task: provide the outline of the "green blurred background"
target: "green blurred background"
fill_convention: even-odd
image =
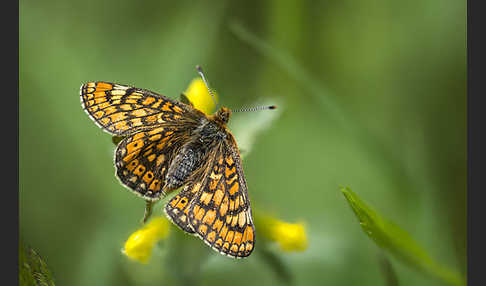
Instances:
[[[291,272],[296,285],[387,285],[380,263],[379,249],[363,232],[337,186],[346,185],[382,214],[408,231],[436,259],[464,274],[466,264],[466,1],[436,0],[388,1],[384,0],[352,1],[46,1],[21,0],[20,5],[19,33],[20,143],[20,237],[44,258],[52,271],[58,285],[173,285],[170,277],[177,276],[177,267],[168,268],[155,257],[148,266],[129,261],[120,251],[127,237],[140,226],[144,202],[123,188],[114,176],[113,155],[114,146],[109,135],[101,131],[82,110],[79,100],[79,86],[86,81],[106,80],[148,89],[176,98],[197,75],[195,66],[200,63],[223,105],[233,108],[249,106],[260,99],[275,98],[282,104],[280,116],[260,135],[243,163],[252,204],[290,222],[302,220],[307,224],[309,247],[305,252],[277,253]],[[282,280],[260,257],[258,245],[255,254],[242,261],[233,261],[207,249],[210,258],[201,265],[198,281],[203,285],[245,285],[280,284]],[[400,285],[444,285],[412,269],[391,258]],[[202,252],[208,247],[193,237]],[[155,214],[161,214],[162,204],[156,204]],[[260,39],[249,41],[246,32]],[[174,263],[184,268],[185,261]]]

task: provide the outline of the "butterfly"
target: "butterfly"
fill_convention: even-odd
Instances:
[[[183,96],[184,102],[177,101],[148,90],[115,83],[99,81],[85,83],[80,87],[81,105],[89,116],[101,129],[113,135],[123,137],[116,147],[114,161],[116,169],[116,176],[123,185],[146,200],[153,202],[162,198],[170,192],[182,187],[181,191],[169,200],[164,209],[166,216],[177,226],[184,231],[197,236],[213,249],[224,255],[236,258],[249,257],[255,246],[255,231],[247,188],[238,147],[234,137],[226,126],[233,111],[223,106],[212,115],[207,115],[197,109]]]

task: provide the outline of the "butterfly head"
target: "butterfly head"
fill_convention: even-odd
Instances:
[[[211,116],[213,120],[223,125],[225,125],[227,124],[232,113],[232,112],[229,108],[223,107],[221,107],[218,111]]]

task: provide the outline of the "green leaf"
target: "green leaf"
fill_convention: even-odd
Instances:
[[[53,277],[46,264],[43,260],[31,247],[25,248],[21,242],[19,242],[19,285],[26,286],[54,286]]]
[[[398,260],[406,264],[415,269],[453,285],[465,285],[465,282],[458,272],[453,270],[431,258],[428,254],[408,233],[393,222],[388,220],[376,212],[359,199],[358,196],[347,187],[342,187],[341,190],[358,219],[361,226],[364,232],[381,248],[392,255]]]

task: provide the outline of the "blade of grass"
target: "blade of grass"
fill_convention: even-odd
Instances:
[[[311,92],[309,94],[325,108],[326,112],[330,112],[332,117],[339,122],[344,122],[345,119],[336,102],[332,99],[330,90],[319,84],[317,80],[312,78],[306,70],[305,70],[289,55],[280,50],[275,49],[270,45],[257,37],[237,22],[232,22],[228,25],[232,33],[236,35],[238,39],[254,48],[255,50],[271,60],[280,67],[299,83]]]
[[[52,286],[56,285],[54,283],[52,274],[48,268],[45,262],[32,248],[28,247],[24,247],[20,241],[19,243],[19,285],[34,286],[41,285]]]
[[[346,112],[334,99],[333,93],[317,79],[315,78],[305,69],[290,55],[281,50],[275,48],[250,32],[238,22],[234,21],[229,23],[229,29],[239,40],[247,44],[253,48],[259,53],[270,60],[278,66],[299,84],[304,91],[323,109],[323,113],[326,114],[339,125],[342,130],[353,136],[355,141],[364,146],[370,152],[371,158],[379,160],[384,171],[391,180],[390,181],[395,183],[397,189],[415,189],[410,186],[411,182],[407,170],[401,161],[399,154],[393,153],[393,150],[381,142],[374,136],[370,134],[366,127],[361,125],[358,120],[353,118],[352,114]]]
[[[341,191],[345,197],[351,208],[357,217],[364,232],[381,248],[392,255],[398,260],[417,270],[448,283],[452,285],[465,285],[465,282],[458,272],[453,270],[431,258],[429,255],[408,233],[393,222],[383,217],[360,200],[358,196],[347,187],[342,187]]]

